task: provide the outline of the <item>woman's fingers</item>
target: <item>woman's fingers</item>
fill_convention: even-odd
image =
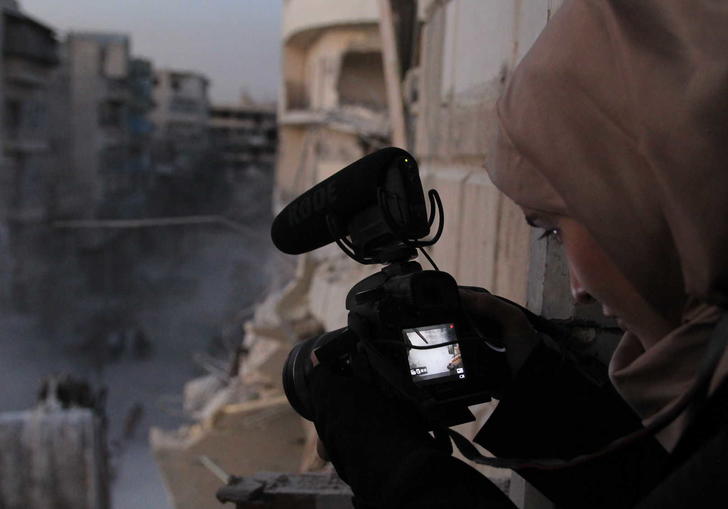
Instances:
[[[513,374],[517,373],[523,365],[530,354],[540,341],[537,333],[521,309],[491,294],[461,288],[460,292],[462,304],[472,320],[477,324],[484,324],[483,329],[488,330],[499,329],[499,339],[506,348],[506,357]]]
[[[488,321],[498,325],[504,338],[511,337],[522,336],[525,334],[533,334],[534,330],[527,318],[521,310],[497,297],[489,294],[461,288],[460,291],[461,300],[466,310],[471,316],[471,318],[477,321]]]

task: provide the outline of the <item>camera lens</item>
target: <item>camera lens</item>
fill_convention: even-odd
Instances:
[[[308,393],[308,388],[306,382],[306,373],[312,369],[310,358],[311,346],[315,341],[316,337],[299,343],[290,352],[283,368],[283,386],[285,394],[289,402],[296,412],[305,418],[311,420],[313,415]]]
[[[311,361],[311,352],[339,336],[339,331],[334,331],[316,337],[305,340],[296,344],[289,354],[283,368],[283,388],[288,401],[297,413],[306,419],[313,420],[314,416],[313,403],[311,399],[309,384],[310,375],[314,367]]]

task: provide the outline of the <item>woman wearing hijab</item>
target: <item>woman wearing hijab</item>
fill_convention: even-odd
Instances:
[[[724,355],[727,336],[718,325],[728,300],[728,4],[710,0],[567,0],[513,73],[498,106],[500,132],[494,156],[486,166],[494,183],[522,208],[528,222],[561,240],[569,264],[572,292],[577,302],[595,301],[626,330],[609,365],[610,384],[596,384],[556,350],[539,339],[520,310],[492,296],[464,294],[464,301],[474,313],[503,323],[514,378],[496,410],[475,440],[500,457],[568,458],[595,451],[637,430],[654,428],[654,433],[589,461],[558,470],[525,469],[519,472],[560,507],[616,507],[665,508],[707,506],[722,497],[728,469],[728,356]],[[363,507],[512,507],[511,503],[473,470],[439,450],[426,433],[413,433],[407,417],[386,405],[376,405],[366,389],[319,382],[317,428],[341,476],[351,484]],[[354,423],[347,418],[345,390],[357,393],[357,413],[368,408],[373,418]],[[707,379],[701,391],[691,392],[699,376]]]

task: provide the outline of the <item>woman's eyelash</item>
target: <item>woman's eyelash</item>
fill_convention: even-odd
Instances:
[[[550,228],[548,229],[544,229],[544,230],[538,238],[538,240],[544,239],[550,237],[554,237],[558,236],[559,230],[555,228]]]

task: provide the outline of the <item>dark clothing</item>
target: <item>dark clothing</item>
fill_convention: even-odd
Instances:
[[[311,388],[315,403],[315,423],[317,431],[340,477],[350,485],[355,495],[355,504],[358,509],[410,508],[427,509],[455,508],[513,509],[513,504],[499,489],[474,469],[451,456],[441,443],[431,437],[417,413],[400,399],[378,390],[376,383],[360,378],[335,374],[323,367],[314,370]]]
[[[728,386],[724,384],[701,411],[673,454],[669,456],[653,437],[590,463],[557,471],[523,470],[518,472],[560,508],[625,508],[656,509],[714,507],[714,501],[721,500],[728,475]],[[476,437],[476,442],[500,457],[541,458],[567,458],[597,450],[613,440],[640,428],[640,421],[608,383],[600,384],[576,368],[575,364],[542,344],[532,355],[490,419]],[[360,440],[356,454],[334,463],[342,477],[349,482],[359,498],[357,507],[427,508],[515,508],[513,504],[489,481],[475,470],[421,437],[414,443],[403,435],[393,440],[368,442],[363,453]],[[382,427],[375,432],[381,438],[388,430]],[[361,398],[355,398],[361,411]]]
[[[725,504],[725,488],[728,483],[728,383],[724,382],[710,399],[698,411],[693,424],[689,427],[665,466],[666,477],[659,486],[638,505],[638,509],[657,509],[719,507]]]
[[[486,424],[476,437],[475,441],[500,457],[569,459],[578,455],[595,451],[616,439],[640,428],[640,421],[609,383],[598,384],[575,368],[573,363],[542,344],[531,356],[510,389]],[[660,481],[668,455],[653,437],[580,466],[555,471],[525,470],[518,472],[559,507],[610,508],[632,507]]]

